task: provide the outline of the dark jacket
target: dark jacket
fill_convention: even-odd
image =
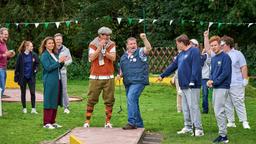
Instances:
[[[15,72],[14,81],[18,83],[19,85],[23,85],[24,71],[24,57],[22,53],[21,53],[19,54],[18,54],[15,67]],[[31,71],[32,75],[31,78],[34,83],[36,79],[35,77],[38,70],[39,60],[39,59],[36,53],[32,52],[32,63],[33,61],[32,68],[32,73]]]
[[[194,88],[200,88],[201,86],[202,72],[201,59],[200,55],[201,56],[200,52],[198,48],[190,47],[187,51],[183,51],[179,53],[177,57],[172,64],[169,65],[165,71],[165,72],[160,75],[163,78],[168,76],[174,72],[175,72],[176,69],[178,69],[178,73],[179,85],[181,89]],[[192,87],[189,86],[189,83],[193,83],[196,84]]]
[[[64,64],[65,63],[62,63],[56,62],[47,50],[45,50],[42,54],[40,59],[43,67],[43,77],[44,95],[44,109],[57,109],[58,105],[62,106],[62,92],[61,83],[59,83],[60,77],[60,70]],[[60,91],[60,96],[58,99],[59,89]],[[56,58],[58,58],[58,55],[55,55]]]
[[[213,88],[217,88],[228,89],[230,88],[232,72],[232,63],[231,59],[227,53],[221,52],[213,57],[211,63],[211,71],[210,80],[213,80]]]
[[[128,54],[127,53],[123,54],[123,55],[120,60],[120,65],[123,76],[123,81],[125,86],[128,86],[132,84],[141,84],[148,85],[149,83],[149,68],[148,64],[146,60],[144,61],[140,58],[139,53],[139,52],[141,49],[142,48],[138,48],[134,53],[132,58],[128,58]]]

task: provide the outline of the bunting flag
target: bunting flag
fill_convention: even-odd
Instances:
[[[27,23],[26,23],[24,24],[26,28],[29,24]]]
[[[222,25],[223,24],[219,22],[218,25],[218,29],[220,29]]]
[[[200,21],[200,25],[203,26],[204,24],[204,22],[202,21]]]
[[[174,20],[170,20],[169,25],[172,25],[173,21]]]
[[[70,21],[67,21],[65,22],[67,27],[69,28],[71,23]]]
[[[39,23],[35,23],[35,24],[36,29],[39,25]]]
[[[44,28],[47,29],[49,24],[49,22],[45,22],[44,24]]]
[[[11,23],[6,23],[5,26],[7,28],[9,28],[10,24]]]
[[[252,25],[255,23],[249,23],[248,26],[248,28]]]
[[[182,27],[183,26],[185,22],[182,18],[181,23]]]
[[[145,19],[139,19],[139,23],[142,23],[144,20]]]
[[[213,25],[213,22],[209,22],[208,29]]]
[[[242,26],[240,25],[247,26],[247,28],[249,28],[255,25],[256,25],[256,22],[251,22],[245,23],[247,22],[241,22],[237,23],[235,22],[211,21],[209,22],[201,20],[177,19],[162,19],[156,18],[158,19],[146,18],[136,18],[128,17],[128,25],[131,25],[136,23],[139,24],[145,21],[152,21],[152,24],[157,24],[159,20],[160,21],[167,21],[169,24],[171,26],[175,20],[181,21],[180,22],[181,26],[183,26],[188,23],[197,24],[198,24],[201,26],[206,25],[204,24],[208,23],[208,30],[213,24],[217,24],[217,28],[220,29],[222,25],[229,25]],[[63,21],[51,22],[12,22],[0,23],[0,25],[10,28],[11,25],[15,25],[17,29],[18,27],[22,28],[26,28],[30,26],[28,25],[32,25],[36,27],[34,28],[38,28],[39,25],[44,25],[44,28],[47,29],[50,24],[55,24],[56,28],[58,29],[60,25],[64,23],[67,28],[68,26],[68,29],[71,25],[71,23],[79,24],[79,21],[76,19],[72,20]],[[98,17],[94,19],[100,19],[102,18],[107,20],[111,22],[112,21],[112,17],[110,16],[106,16],[102,17]],[[117,17],[117,20],[118,24],[121,24],[121,21],[124,19],[120,17]]]
[[[128,24],[131,25],[132,23],[132,18],[128,18]]]
[[[58,29],[60,25],[60,22],[55,22],[56,28]]]
[[[118,17],[117,20],[119,25],[121,22],[122,18]]]

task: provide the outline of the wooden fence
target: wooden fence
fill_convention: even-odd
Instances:
[[[173,57],[177,54],[177,50],[173,48],[165,47],[154,47],[150,53],[149,58],[149,67],[150,73],[158,74],[163,72],[169,64],[173,61]]]

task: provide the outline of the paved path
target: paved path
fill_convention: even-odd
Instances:
[[[19,102],[21,101],[20,94],[20,89],[6,89],[4,93],[7,97],[2,98],[2,101],[7,102]],[[38,102],[42,102],[43,100],[43,94],[38,92],[36,92],[36,101]],[[69,101],[81,101],[82,99],[78,97],[74,97],[70,96],[69,99]],[[27,88],[26,95],[26,101],[31,101],[30,94],[29,90]]]
[[[144,128],[140,128],[133,130],[124,130],[121,128],[111,128],[113,129],[107,128],[87,128],[79,127],[70,131],[70,132],[56,140],[55,143],[58,144],[64,144],[69,143],[70,134],[74,136],[80,141],[84,144],[138,144],[144,132]]]

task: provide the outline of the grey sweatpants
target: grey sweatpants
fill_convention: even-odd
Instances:
[[[192,129],[192,124],[194,124],[195,128],[198,129],[202,130],[203,128],[202,129],[201,117],[199,105],[200,95],[200,89],[182,89],[182,107],[184,119],[184,124],[186,128],[191,129]]]
[[[228,121],[228,122],[233,123],[235,122],[234,109],[235,107],[236,112],[240,122],[248,121],[247,120],[247,115],[244,100],[245,93],[245,89],[244,86],[231,86],[231,87],[228,93],[228,97],[225,105],[226,109],[226,114]]]
[[[62,88],[63,100],[63,106],[64,108],[68,108],[69,104],[69,98],[67,92],[67,74],[65,73],[61,73],[62,84]]]
[[[227,135],[227,127],[226,123],[227,123],[226,119],[225,108],[225,104],[227,99],[228,93],[228,89],[213,89],[213,95],[212,99],[213,105],[215,116],[217,123],[219,131],[219,135],[223,137]]]

